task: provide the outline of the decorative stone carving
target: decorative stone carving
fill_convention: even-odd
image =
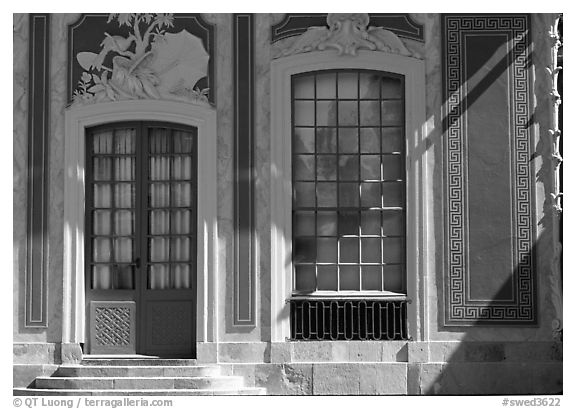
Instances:
[[[408,50],[397,35],[380,27],[368,27],[370,19],[368,13],[332,13],[327,15],[327,23],[329,27],[311,27],[297,39],[291,47],[282,51],[278,57],[313,51],[322,51],[328,49],[336,49],[339,55],[356,55],[358,50],[363,49],[388,52],[408,56],[418,56]]]
[[[550,296],[556,312],[556,317],[552,322],[552,336],[557,341],[563,341],[563,307],[561,271],[562,244],[560,240],[560,228],[562,209],[562,193],[560,189],[560,178],[562,158],[560,150],[560,139],[562,135],[561,129],[559,129],[561,97],[558,88],[558,75],[562,69],[559,63],[559,55],[562,45],[562,40],[559,30],[559,25],[562,15],[555,15],[549,31],[550,49],[550,65],[546,69],[549,75],[550,87],[551,120],[549,132],[551,145],[550,151],[552,170],[552,183],[549,202],[551,207],[553,252],[550,262],[551,272],[549,276],[550,288]]]
[[[175,33],[167,33],[166,30],[173,26],[173,15],[161,13],[151,14],[110,14],[107,22],[117,21],[120,26],[125,25],[131,29],[127,37],[117,35],[113,36],[106,33],[101,45],[101,49],[98,54],[88,51],[78,53],[76,59],[84,71],[73,96],[74,104],[84,105],[97,102],[136,99],[162,99],[183,101],[208,105],[208,89],[201,90],[194,86],[202,78],[206,76],[209,57],[200,39],[185,30]],[[109,61],[112,53],[112,66],[106,66],[104,61]]]

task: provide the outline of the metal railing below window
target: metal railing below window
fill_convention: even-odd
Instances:
[[[343,299],[292,298],[288,301],[290,305],[291,340],[407,340],[406,307],[408,300]]]

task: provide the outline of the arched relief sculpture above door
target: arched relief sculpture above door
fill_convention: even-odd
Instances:
[[[386,15],[370,15],[366,13],[332,13],[325,15],[288,15],[279,23],[272,27],[272,38],[278,49],[274,54],[275,58],[307,52],[335,49],[339,55],[356,55],[359,50],[380,51],[418,58],[422,55],[421,49],[423,40],[423,26],[416,24],[406,15],[390,15],[386,21]],[[400,36],[407,37],[409,41],[400,38]],[[296,39],[287,39],[296,35]],[[325,24],[320,23],[325,20]]]
[[[122,14],[83,14],[79,20],[68,27],[68,101],[76,105],[84,105],[98,102],[120,100],[153,99],[173,100],[204,105],[214,104],[214,28],[197,14],[141,13],[126,13]]]

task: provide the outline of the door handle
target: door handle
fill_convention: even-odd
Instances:
[[[140,257],[137,257],[134,262],[133,264],[139,269],[141,264],[140,261]]]

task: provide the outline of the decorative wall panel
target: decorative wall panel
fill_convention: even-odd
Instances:
[[[534,173],[530,160],[533,149],[530,124],[531,108],[530,51],[531,46],[529,15],[442,15],[444,112],[443,117],[444,141],[445,280],[445,324],[455,326],[482,324],[533,324],[537,323],[534,241],[533,195]]]
[[[50,14],[30,14],[29,71],[28,116],[28,175],[27,198],[27,262],[25,280],[25,327],[47,327],[47,268],[46,264],[47,246],[48,155],[49,125],[49,50]]]
[[[298,36],[302,34],[311,27],[318,27],[327,26],[326,20],[327,14],[322,14],[310,13],[306,14],[302,13],[287,13],[282,21],[272,27],[272,34],[271,39],[272,43],[293,36]],[[394,33],[398,36],[422,42],[424,41],[424,27],[413,20],[407,13],[387,14],[370,13],[370,26],[381,27]]]
[[[254,245],[253,162],[254,144],[253,140],[254,119],[253,112],[254,90],[254,60],[253,45],[254,31],[252,14],[233,14],[234,87],[234,122],[235,168],[235,198],[234,205],[235,227],[234,310],[233,324],[238,326],[255,325],[255,272]]]
[[[110,14],[82,14],[80,19],[68,27],[68,101],[83,104],[118,99],[169,99],[192,102],[214,103],[214,28],[197,14],[138,13]]]
[[[108,302],[90,302],[90,354],[120,353],[131,354],[136,353],[135,342],[135,302],[129,301],[112,301]]]

